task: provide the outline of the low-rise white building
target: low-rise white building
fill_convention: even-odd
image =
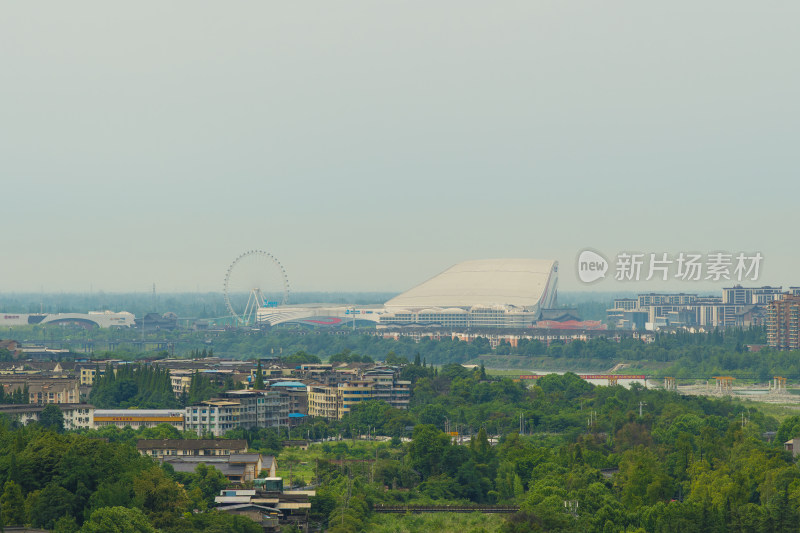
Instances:
[[[99,409],[94,411],[94,423],[97,428],[105,426],[115,426],[121,428],[128,426],[134,429],[153,427],[166,423],[171,425],[182,432],[185,428],[184,419],[184,411],[179,409]]]
[[[95,410],[93,405],[82,403],[74,403],[70,404],[57,404],[63,415],[65,430],[86,429],[94,429],[94,414]],[[21,424],[26,425],[31,422],[38,422],[40,413],[46,406],[42,404],[8,404],[6,405],[0,405],[0,414],[4,414],[13,420],[18,420]]]

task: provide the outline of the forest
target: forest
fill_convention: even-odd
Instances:
[[[62,533],[104,533],[112,531],[145,533],[176,532],[258,533],[262,528],[248,519],[222,514],[211,510],[213,498],[228,483],[222,474],[212,468],[199,467],[194,474],[178,474],[146,457],[140,455],[132,443],[108,442],[104,439],[75,433],[63,434],[57,426],[51,427],[36,423],[21,428],[0,416],[0,478],[3,482],[0,497],[0,526],[29,525]]]
[[[426,505],[513,504],[521,509],[497,525],[498,532],[556,531],[635,532],[714,531],[749,532],[797,531],[800,526],[800,469],[781,443],[800,434],[800,417],[790,417],[780,422],[739,401],[686,396],[638,387],[594,387],[571,374],[546,376],[530,389],[506,379],[493,379],[453,366],[438,371],[417,367],[409,374],[415,374],[414,407],[403,413],[377,401],[360,404],[333,429],[354,435],[371,431],[396,437],[374,452],[377,459],[369,472],[355,464],[346,468],[334,461],[321,464],[317,516],[332,531],[368,531],[388,520],[373,511],[377,505]],[[462,446],[444,432],[445,424],[471,436]],[[348,441],[328,446],[337,457],[348,457]],[[407,445],[397,439],[409,424],[414,426]],[[492,435],[498,436],[499,442],[489,442]],[[520,414],[525,424],[520,433]]]
[[[230,377],[220,384],[196,371],[192,376],[188,391],[176,397],[172,388],[169,371],[156,365],[129,364],[118,366],[115,370],[109,363],[101,373],[97,368],[95,381],[89,396],[89,401],[98,409],[126,408],[159,409],[179,408],[208,399],[223,391],[241,388],[242,384],[235,383]],[[0,403],[3,398],[0,394]]]
[[[374,513],[378,505],[513,505],[520,508],[516,514],[479,521],[475,528],[511,532],[544,531],[651,532],[684,531],[796,531],[799,524],[800,470],[781,443],[800,435],[800,415],[779,420],[763,414],[752,404],[734,400],[687,396],[635,386],[595,387],[571,374],[545,376],[529,388],[525,384],[487,375],[484,369],[469,370],[455,364],[433,367],[420,358],[403,365],[402,377],[413,381],[412,407],[406,412],[377,401],[362,402],[340,421],[314,419],[290,432],[264,429],[232,431],[226,437],[247,439],[252,449],[298,464],[313,462],[314,476],[291,480],[296,484],[319,483],[311,517],[319,527],[331,531],[402,530],[405,519]],[[165,428],[137,432],[105,428],[92,434],[132,447],[137,437],[166,438],[195,437]],[[314,445],[309,455],[281,449],[281,440],[287,436],[343,439]],[[388,436],[392,440],[365,448],[359,435]],[[456,431],[467,440],[458,444],[444,430]],[[458,516],[453,523],[467,528]]]
[[[100,342],[110,338],[120,346],[113,351],[97,351],[88,355],[94,359],[118,358],[128,360],[174,356],[190,358],[207,350],[217,356],[236,359],[275,357],[287,358],[299,354],[324,360],[348,354],[380,360],[383,354],[392,352],[406,360],[413,360],[417,352],[431,364],[463,363],[481,358],[490,361],[493,356],[509,356],[524,365],[526,358],[542,357],[558,361],[573,361],[654,363],[660,373],[666,367],[670,367],[668,375],[675,375],[680,368],[689,373],[705,373],[723,369],[739,372],[737,377],[754,376],[774,371],[800,376],[800,359],[797,352],[778,352],[766,347],[766,333],[763,327],[735,328],[698,333],[657,333],[652,343],[622,335],[620,343],[601,337],[570,342],[553,341],[548,345],[538,340],[522,339],[515,347],[504,341],[493,348],[488,339],[480,336],[470,343],[447,338],[438,341],[425,336],[418,342],[409,337],[385,338],[371,331],[342,329],[316,330],[292,326],[248,330],[198,331],[162,331],[145,335],[143,341],[152,342],[157,341],[171,346],[170,351],[152,352],[135,350],[135,343],[140,341],[141,334],[132,330],[86,330],[71,328],[32,326],[4,333],[18,340],[33,342],[46,338],[60,346],[76,349],[89,340]],[[749,347],[754,345],[762,348],[757,359],[752,356]]]
[[[314,527],[334,532],[421,530],[438,523],[466,531],[531,532],[647,532],[698,531],[767,532],[797,531],[800,523],[800,469],[781,443],[800,435],[800,415],[777,419],[763,414],[755,405],[735,400],[688,396],[640,387],[596,387],[571,374],[544,376],[531,386],[453,364],[436,367],[418,357],[402,365],[402,377],[413,382],[410,410],[399,410],[379,401],[364,401],[338,422],[315,418],[289,432],[270,429],[235,430],[225,437],[247,439],[251,450],[278,456],[288,486],[316,485],[311,517]],[[109,523],[122,524],[116,531],[258,531],[250,521],[211,511],[213,497],[227,483],[213,468],[200,468],[193,474],[178,474],[136,453],[137,438],[198,438],[166,425],[136,431],[111,427],[65,434],[53,412],[25,428],[0,418],[0,518],[5,525],[28,524],[61,532],[105,531]],[[508,505],[519,509],[514,514],[485,517],[462,515],[407,517],[376,513],[380,505]],[[163,373],[130,365],[118,379],[135,381],[143,402],[165,387]],[[281,441],[289,436],[317,439],[308,451],[283,448]],[[363,435],[385,436],[386,442],[363,441]],[[99,394],[112,390],[117,386],[102,385]],[[446,430],[460,434],[458,443]]]
[[[618,343],[601,338],[547,346],[535,341],[492,348],[484,338],[470,344],[455,340],[396,341],[370,335],[338,334],[278,329],[270,331],[224,332],[212,340],[214,353],[277,355],[288,365],[325,360],[356,363],[380,360],[401,367],[401,378],[412,382],[410,410],[399,410],[379,401],[362,402],[340,421],[312,418],[293,430],[239,429],[225,436],[247,439],[252,450],[279,456],[291,470],[283,472],[289,485],[316,485],[312,524],[327,531],[415,531],[431,527],[498,532],[558,531],[635,532],[699,531],[768,532],[797,531],[800,523],[800,470],[782,442],[800,436],[800,415],[778,419],[764,414],[756,404],[733,399],[686,396],[637,386],[594,387],[573,374],[548,375],[528,384],[488,374],[483,364],[470,370],[458,363],[475,358],[545,356],[557,360],[658,361],[664,373],[678,377],[721,372],[748,379],[769,379],[773,374],[800,377],[800,354],[765,349],[753,354],[747,346],[763,344],[763,328],[715,331],[704,334],[658,334],[652,343],[627,338]],[[121,531],[251,531],[252,523],[209,511],[214,493],[225,483],[212,468],[187,475],[172,472],[135,453],[136,438],[198,438],[167,426],[138,431],[110,428],[66,434],[51,412],[39,423],[26,427],[0,420],[0,517],[6,525],[22,523],[62,531],[102,531],[108,522],[130,524]],[[98,377],[89,400],[99,408],[177,407],[212,396],[232,383],[213,383],[198,373],[184,396],[174,397],[167,371],[133,361]],[[382,505],[509,505],[520,510],[507,516],[389,516],[375,512]],[[308,452],[283,449],[280,441],[288,437],[318,440]],[[363,442],[364,435],[386,437],[386,442]],[[9,394],[4,401],[18,401],[23,391]]]
[[[384,359],[384,354],[392,353],[401,361],[412,361],[417,353],[430,364],[477,363],[483,361],[486,365],[524,369],[536,365],[557,370],[578,369],[582,370],[610,368],[618,363],[625,363],[654,377],[667,376],[686,378],[724,374],[747,380],[765,381],[776,375],[800,379],[800,352],[774,350],[766,346],[766,333],[764,327],[734,328],[698,333],[678,332],[656,333],[651,343],[624,335],[619,342],[603,337],[568,342],[553,341],[548,345],[538,340],[521,339],[515,347],[504,341],[494,347],[483,336],[469,342],[446,338],[438,341],[425,336],[418,342],[409,337],[385,338],[368,331],[343,329],[319,330],[290,326],[261,329],[205,332],[183,331],[148,333],[144,340],[162,342],[171,346],[170,351],[151,352],[134,349],[141,335],[135,331],[85,330],[35,326],[14,330],[14,338],[38,340],[45,337],[67,348],[76,348],[90,338],[99,342],[107,338],[120,342],[114,351],[97,351],[88,356],[97,360],[112,358],[134,361],[144,358],[195,357],[205,352],[232,359],[279,357],[288,365],[325,360],[336,362],[365,362]],[[751,350],[751,346],[759,349],[757,357]],[[68,357],[86,356],[75,353]]]

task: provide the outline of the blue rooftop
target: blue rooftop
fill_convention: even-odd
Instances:
[[[281,382],[277,382],[272,384],[271,387],[299,387],[306,388],[306,385],[302,383],[296,382],[287,381],[283,381]]]

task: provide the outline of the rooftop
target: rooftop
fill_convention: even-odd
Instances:
[[[304,384],[299,382],[287,381],[279,381],[281,382],[276,382],[271,384],[271,387],[300,387],[304,388],[307,386]]]
[[[137,442],[137,449],[177,449],[190,450],[213,449],[231,449],[236,450],[243,449],[247,449],[247,441],[236,439],[139,439]]]
[[[135,418],[142,417],[183,417],[185,413],[183,410],[171,409],[95,409],[95,417],[131,417]]]
[[[505,305],[523,308],[534,307],[541,304],[548,306],[553,294],[547,294],[551,278],[557,274],[557,263],[552,260],[522,259],[492,259],[468,261],[453,266],[442,273],[390,300],[386,304],[387,311],[406,309],[445,308],[451,307],[466,308],[477,306]]]

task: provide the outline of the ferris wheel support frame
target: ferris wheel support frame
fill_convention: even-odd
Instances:
[[[252,323],[256,323],[258,320],[258,309],[264,305],[265,298],[260,288],[253,288],[250,293],[244,311],[241,316],[242,321],[244,325],[248,325]]]
[[[242,313],[235,310],[230,297],[230,287],[231,275],[234,271],[236,266],[243,260],[249,257],[262,257],[270,261],[277,267],[283,287],[283,295],[279,305],[286,305],[289,300],[289,295],[290,289],[288,277],[282,264],[271,254],[263,250],[254,249],[240,254],[229,266],[226,272],[223,290],[226,305],[230,314],[234,319],[237,325],[242,326],[246,326],[257,322],[258,314],[257,316],[258,309],[265,305],[265,298],[260,286],[251,288],[246,305]]]

